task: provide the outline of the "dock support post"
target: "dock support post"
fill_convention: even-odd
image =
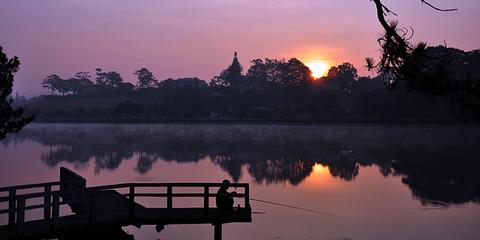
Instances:
[[[22,228],[23,223],[24,225],[25,219],[25,215],[26,199],[24,198],[19,198],[17,201],[17,214],[16,218],[17,218],[16,226],[17,236],[20,236]]]
[[[45,204],[44,211],[44,219],[48,220],[49,219],[51,218],[51,187],[52,186],[48,185],[44,187],[44,206]]]
[[[55,193],[53,194],[52,209],[52,216],[51,223],[52,221],[51,230],[53,232],[55,232],[58,227],[60,212],[60,197],[59,193]]]
[[[173,191],[172,190],[172,186],[167,186],[167,208],[170,210],[171,209],[173,204],[172,203],[172,195]]]
[[[16,207],[16,199],[15,201],[16,194],[16,190],[14,189],[10,189],[9,192],[9,206],[8,221],[8,225],[14,225],[15,223],[15,215],[17,210]]]
[[[93,190],[90,192],[89,201],[89,225],[92,225],[94,221],[96,208],[95,197],[96,197],[95,190]]]
[[[131,222],[133,222],[134,218],[134,210],[135,198],[134,200],[135,194],[135,188],[134,186],[130,186],[129,189],[129,212],[128,214],[130,223]]]
[[[205,186],[204,189],[204,207],[205,215],[207,215],[208,217],[209,209],[209,186]]]
[[[250,209],[250,196],[249,185],[246,185],[245,188],[245,208]]]
[[[214,240],[221,240],[222,238],[222,225],[221,223],[217,223],[215,224],[214,225]]]

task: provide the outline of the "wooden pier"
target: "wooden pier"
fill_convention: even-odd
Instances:
[[[61,168],[60,181],[0,188],[0,219],[4,219],[6,223],[0,226],[0,239],[40,239],[45,238],[78,239],[84,238],[86,233],[91,234],[87,238],[107,232],[116,239],[134,239],[122,231],[121,227],[132,225],[138,227],[145,225],[154,225],[159,226],[177,224],[210,224],[214,226],[214,240],[222,239],[222,224],[238,222],[252,222],[249,200],[249,185],[244,183],[233,183],[229,186],[244,190],[236,194],[236,198],[243,198],[243,206],[230,211],[224,211],[210,207],[210,199],[216,197],[216,191],[222,183],[127,183],[90,187],[86,187],[86,179],[65,168]],[[203,207],[186,207],[178,208],[174,207],[175,199],[184,198],[203,199]],[[165,206],[161,208],[147,208],[137,202],[142,198],[156,198],[165,202]],[[35,216],[36,220],[26,220],[30,210],[43,210],[43,216]],[[67,215],[60,215],[60,208],[64,205],[70,206],[71,214]],[[181,189],[197,189],[192,192],[186,192]],[[6,204],[8,208],[1,208]],[[100,239],[106,239],[103,235]]]

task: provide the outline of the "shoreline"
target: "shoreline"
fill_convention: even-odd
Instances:
[[[424,128],[457,128],[480,129],[480,125],[472,123],[460,123],[446,122],[442,123],[426,122],[416,122],[410,121],[400,122],[388,122],[346,121],[336,121],[338,122],[320,121],[294,120],[241,120],[237,119],[227,120],[207,120],[203,119],[191,120],[181,120],[177,119],[173,120],[149,120],[141,119],[143,120],[111,119],[105,119],[101,120],[97,119],[84,119],[82,120],[36,120],[29,124],[105,124],[146,124],[179,125],[267,125],[290,126],[340,126],[363,127],[404,127],[413,128],[417,127]]]

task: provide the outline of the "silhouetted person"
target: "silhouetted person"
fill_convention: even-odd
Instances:
[[[233,198],[236,194],[236,192],[232,192],[230,193],[227,191],[231,182],[228,180],[223,180],[222,184],[218,191],[217,192],[216,201],[216,205],[219,210],[228,211],[232,211],[234,202]]]

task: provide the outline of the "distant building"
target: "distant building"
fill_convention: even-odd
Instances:
[[[234,57],[231,65],[226,69],[221,72],[219,76],[215,76],[212,80],[210,84],[213,86],[224,87],[232,87],[236,88],[240,86],[243,82],[244,77],[242,74],[243,68],[240,63],[238,59],[238,54],[235,50],[234,55]]]

